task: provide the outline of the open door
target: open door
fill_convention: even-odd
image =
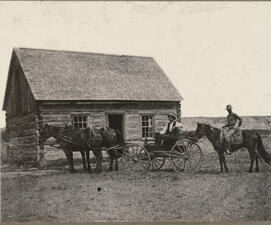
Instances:
[[[123,115],[121,114],[108,114],[108,126],[114,129],[119,130],[122,134],[123,137],[124,128],[123,130]]]

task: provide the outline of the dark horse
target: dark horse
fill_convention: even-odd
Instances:
[[[259,172],[259,168],[258,164],[259,154],[260,154],[266,163],[271,164],[271,156],[264,148],[262,140],[260,136],[257,132],[250,130],[243,130],[242,135],[242,140],[243,140],[241,144],[234,144],[230,147],[232,151],[236,151],[239,149],[243,148],[247,148],[250,157],[251,163],[249,167],[249,172],[253,172],[253,168],[254,162],[255,160],[256,162],[255,172]],[[220,137],[221,130],[217,128],[212,127],[209,125],[205,124],[197,123],[197,128],[195,134],[195,138],[198,140],[204,136],[206,136],[208,140],[213,144],[214,150],[218,152],[219,158],[220,167],[220,171],[223,172],[223,165],[226,172],[228,172],[228,169],[226,163],[225,157],[224,155],[225,149],[224,145],[221,144]]]
[[[102,148],[108,148],[124,142],[120,133],[109,127],[103,128],[83,128],[68,127],[62,128],[46,124],[41,130],[40,135],[39,142],[42,147],[44,141],[50,137],[54,137],[60,145],[66,155],[69,166],[69,169],[71,173],[75,172],[73,161],[73,152],[80,151],[82,156],[83,166],[84,170],[89,169],[87,170],[91,171],[89,152],[91,149],[96,159],[96,169],[99,173],[102,169]],[[116,158],[116,164],[115,169],[119,168],[118,167],[117,162],[118,155],[119,156],[117,151],[116,153],[113,149],[108,151],[110,158],[110,170],[114,169],[113,168],[113,162]],[[85,164],[87,160],[87,165]]]
[[[117,172],[118,168],[118,158],[122,156],[123,153],[124,141],[122,134],[119,130],[111,128],[112,127],[103,127],[99,128],[93,128],[93,130],[97,136],[98,134],[102,141],[98,144],[100,146],[99,147],[107,149],[110,159],[109,171],[112,171],[114,168]],[[97,146],[97,144],[98,143],[94,143],[93,142],[93,146]],[[115,167],[113,168],[114,161],[115,159]],[[96,139],[93,139],[94,141],[95,142]]]
[[[70,172],[73,173],[75,172],[73,160],[73,152],[79,151],[81,153],[83,165],[83,169],[91,171],[91,168],[89,159],[90,144],[89,139],[90,141],[91,132],[89,128],[83,129],[78,128],[74,127],[65,127],[65,128],[53,126],[46,124],[40,131],[39,143],[42,148],[43,144],[48,138],[53,137],[56,139],[57,143],[59,143],[66,156],[68,163]],[[101,158],[99,152],[93,150],[93,153],[97,160],[96,169],[97,171],[101,170]],[[87,165],[85,164],[87,159]]]

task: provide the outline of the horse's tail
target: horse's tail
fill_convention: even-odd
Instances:
[[[266,163],[271,164],[271,155],[265,150],[262,140],[261,136],[257,133],[257,149],[260,154]]]

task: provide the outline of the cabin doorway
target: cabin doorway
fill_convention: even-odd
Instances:
[[[122,136],[124,136],[123,133],[124,135],[123,131],[124,133],[123,124],[123,115],[121,114],[108,114],[108,126],[114,129],[119,130],[122,134]]]

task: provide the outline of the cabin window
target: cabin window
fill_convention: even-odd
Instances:
[[[72,123],[74,127],[82,128],[86,128],[88,123],[88,116],[86,115],[73,115],[72,118]]]
[[[141,115],[141,120],[142,134],[142,138],[153,138],[154,136],[154,116],[152,115]]]

